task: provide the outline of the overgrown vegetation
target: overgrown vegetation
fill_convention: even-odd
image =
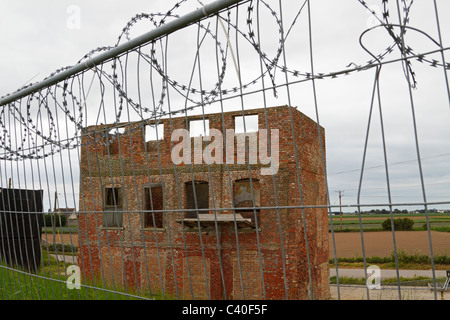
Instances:
[[[381,285],[397,285],[398,282],[410,286],[427,286],[434,279],[427,277],[419,276],[415,276],[411,278],[398,277],[400,279],[394,278],[386,278],[381,281]],[[339,277],[339,285],[366,285],[366,279],[362,278],[346,277]],[[330,279],[330,284],[337,284],[337,277],[333,275]],[[441,279],[436,279],[439,280]]]
[[[63,227],[67,225],[67,218],[65,215],[57,214],[56,215],[52,214],[48,214],[44,215],[44,226],[48,228],[51,227]]]
[[[392,225],[393,223],[394,230],[401,231],[407,231],[412,230],[412,229],[414,225],[414,221],[412,219],[408,218],[404,217],[406,218],[402,218],[392,219],[392,220],[389,218],[383,221],[382,225],[382,229],[385,230],[391,231],[392,229]]]
[[[73,255],[77,255],[78,249],[77,245],[63,244],[56,243],[58,244],[54,244],[48,243],[50,244],[43,244],[42,246],[42,250],[44,251],[48,251],[52,253],[56,253],[61,254],[63,253]]]
[[[80,290],[75,289],[69,290],[66,282],[68,278],[66,274],[66,269],[69,265],[58,261],[43,251],[41,267],[37,274],[33,274],[14,268],[14,270],[0,263],[0,300],[118,300],[139,299],[138,294],[135,289],[127,289],[109,286],[104,286],[102,280],[92,281],[83,281]],[[150,295],[143,295],[141,291],[139,296],[150,299]],[[160,297],[152,296],[155,300]],[[101,288],[98,288],[100,283]]]
[[[432,226],[431,225],[430,230],[434,231],[443,232],[450,232],[450,226]],[[427,226],[426,222],[423,226],[423,229],[426,230],[427,230]]]
[[[42,229],[42,233],[45,234],[49,235],[53,235],[53,232],[56,232],[56,234],[66,234],[77,235],[78,233],[78,227],[76,226],[71,226],[57,227],[53,228],[52,226],[44,226]]]
[[[404,267],[408,265],[424,265],[427,267],[431,264],[431,260],[430,256],[424,254],[418,253],[410,253],[405,250],[397,250],[397,259],[398,263]],[[395,267],[395,255],[393,251],[389,257],[380,257],[376,256],[370,257],[366,257],[366,263],[373,264],[381,265],[385,264],[387,268],[388,267]],[[354,257],[350,258],[338,258],[337,260],[338,264],[354,264],[363,263],[364,261],[363,257]],[[446,266],[450,266],[450,256],[444,255],[438,255],[434,257],[434,264],[438,266],[441,265]],[[335,265],[335,259],[333,258],[329,260],[330,265]]]

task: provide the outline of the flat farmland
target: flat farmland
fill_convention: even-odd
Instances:
[[[335,215],[332,220],[334,230],[347,229],[360,229],[360,224],[359,219],[357,215],[343,215],[342,220],[340,217]],[[388,215],[382,214],[384,215],[361,215],[361,224],[363,229],[371,229],[373,228],[381,230],[381,225],[383,221],[391,217]],[[430,214],[428,217],[431,227],[450,227],[450,214]],[[405,217],[414,220],[414,229],[422,228],[426,221],[426,215],[396,215],[396,213],[393,217],[394,219],[405,218]],[[331,229],[331,222],[330,227]]]
[[[378,256],[379,257],[387,257],[391,255],[394,249],[393,241],[394,237],[392,231],[381,231],[379,232],[363,232],[363,237],[365,253],[366,257]],[[412,254],[417,253],[430,255],[430,244],[427,231],[396,231],[395,236],[396,246],[397,250],[404,250]],[[357,232],[336,232],[334,235],[336,254],[338,258],[362,257],[362,244],[361,233]],[[450,233],[446,232],[441,232],[431,231],[431,240],[433,251],[433,255],[450,255]],[[330,232],[329,236],[330,244],[330,258],[334,258],[334,249],[332,236]]]
[[[364,241],[364,248],[366,257],[378,256],[381,257],[386,257],[391,255],[394,249],[394,236],[397,250],[404,250],[412,254],[417,253],[430,255],[430,241],[428,233],[423,227],[426,222],[426,215],[394,215],[394,219],[407,217],[414,221],[414,231],[379,231],[369,232],[375,230],[381,230],[381,223],[386,219],[390,217],[389,215],[381,215],[361,216],[361,225],[358,216],[354,215],[343,215],[342,219],[338,216],[333,216],[333,221],[334,241],[337,257],[347,258],[354,257],[362,257],[363,254],[362,241]],[[450,255],[450,232],[439,232],[432,229],[437,228],[450,228],[450,215],[446,214],[430,214],[428,217],[432,231],[430,232],[433,255]],[[330,258],[334,258],[334,248],[332,234],[330,231],[329,235],[330,245]],[[341,228],[353,232],[338,232]],[[361,226],[362,226],[363,233],[359,232]]]

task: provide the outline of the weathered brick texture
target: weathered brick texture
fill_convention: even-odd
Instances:
[[[276,175],[261,175],[262,164],[225,164],[227,153],[223,153],[224,164],[174,165],[171,158],[172,147],[171,134],[173,130],[186,127],[186,117],[161,119],[164,126],[164,140],[145,142],[145,123],[141,122],[122,124],[126,131],[115,138],[108,149],[105,133],[111,129],[107,126],[94,126],[85,128],[82,140],[81,161],[79,259],[83,273],[88,277],[101,278],[118,286],[136,287],[140,290],[181,299],[309,299],[312,294],[315,299],[327,299],[329,295],[328,260],[328,227],[326,208],[301,208],[301,206],[322,206],[327,204],[323,159],[325,146],[324,129],[320,128],[321,142],[317,124],[294,108],[284,106],[244,111],[248,115],[259,114],[259,130],[265,129],[265,115],[271,129],[279,129],[279,169]],[[250,192],[248,187],[250,177],[254,186],[253,193],[259,196],[254,207],[263,208],[256,211],[258,228],[236,228],[232,218],[229,223],[218,223],[199,229],[181,224],[187,207],[187,182],[194,180],[208,182],[210,208],[200,213],[217,214],[231,214],[236,192]],[[107,228],[103,227],[104,187],[119,187],[122,191],[123,222],[120,228]],[[161,228],[145,228],[145,187],[162,186],[163,212],[152,212],[164,220]],[[222,131],[234,128],[234,117],[242,115],[240,111],[205,115],[210,120],[210,127]],[[247,218],[254,218],[255,210],[241,213]],[[307,254],[305,229],[309,248],[309,260]],[[161,199],[155,191],[155,205]],[[187,119],[202,119],[202,115]],[[235,160],[239,156],[235,150]]]

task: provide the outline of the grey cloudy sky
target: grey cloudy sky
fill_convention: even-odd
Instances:
[[[15,91],[30,81],[37,82],[59,68],[76,64],[88,51],[103,46],[114,46],[125,25],[137,13],[167,12],[177,1],[134,0],[130,1],[87,1],[83,0],[59,1],[23,1],[1,0],[0,5],[0,73],[0,96]],[[380,77],[381,100],[392,201],[396,203],[421,203],[423,199],[417,156],[417,143],[421,154],[427,202],[450,201],[450,109],[443,69],[413,60],[412,66],[417,82],[417,88],[412,90],[414,111],[418,140],[416,145],[410,94],[401,63],[384,64]],[[310,80],[291,85],[289,93],[291,104],[316,121],[316,104],[320,122],[326,131],[327,167],[331,205],[338,204],[337,190],[344,190],[343,204],[356,204],[375,73],[375,68],[331,79],[316,80],[316,101]],[[311,1],[311,12],[314,68],[316,73],[326,74],[343,70],[350,65],[364,65],[372,58],[359,44],[360,35],[373,23],[373,16],[356,0],[335,1],[331,0]],[[288,29],[294,24],[285,43],[285,54],[278,63],[283,66],[285,57],[288,70],[311,71],[307,8],[303,0],[282,1],[284,27]],[[361,204],[388,203],[386,176],[378,104],[375,104],[371,122],[361,194]],[[188,83],[195,58],[197,28],[192,28],[169,37],[167,66],[169,78],[180,83]],[[432,0],[414,1],[408,25],[425,32],[439,42],[434,4]],[[261,48],[270,57],[275,56],[279,43],[278,27],[269,9],[262,3],[260,7]],[[261,74],[258,56],[246,40],[240,39],[238,48],[233,48],[239,56],[243,83],[251,82]],[[203,88],[212,88],[217,80],[217,66],[214,43],[208,35],[202,45],[201,57]],[[381,28],[368,32],[362,40],[367,49],[378,55],[394,42],[385,29]],[[439,49],[430,39],[416,31],[408,30],[404,41],[417,54]],[[437,2],[444,49],[450,44],[450,2],[443,0]],[[279,87],[277,98],[267,91],[267,107],[289,104],[286,87]],[[229,54],[224,86],[231,88],[237,86],[236,70]],[[262,94],[244,96],[245,108],[263,107]],[[190,0],[174,13],[182,15],[200,7],[199,2]],[[142,22],[132,28],[130,36],[134,37],[154,27],[149,23]],[[389,1],[391,23],[398,23],[396,1]],[[183,108],[186,102],[175,92],[171,97],[174,108]],[[275,75],[276,85],[286,83],[285,75],[278,70]],[[373,10],[381,12],[381,1],[367,1]],[[383,60],[388,61],[400,58],[397,48]],[[229,109],[241,107],[239,99],[229,99]],[[280,15],[278,0],[266,2]],[[94,107],[88,122],[95,122],[98,107]],[[441,62],[440,53],[426,57]],[[240,29],[247,33],[247,25],[242,23]],[[129,73],[136,72],[136,66],[130,66]],[[289,76],[290,82],[303,79]],[[212,106],[204,112],[218,111]],[[220,41],[225,45],[226,39],[221,35]],[[199,87],[198,79],[191,84]],[[96,105],[94,93],[91,104]],[[130,96],[135,97],[136,92],[130,91]],[[136,61],[130,56],[130,65]],[[159,85],[155,83],[155,90],[160,90]],[[215,27],[215,21],[211,21],[211,28]],[[266,78],[265,85],[272,85]],[[355,207],[344,211],[356,211]]]

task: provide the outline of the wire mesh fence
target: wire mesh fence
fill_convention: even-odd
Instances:
[[[447,276],[450,233],[436,231],[436,226],[448,231],[449,179],[448,110],[450,99],[446,54],[448,3],[401,1],[355,1],[343,4],[308,1],[217,0],[181,16],[177,12],[189,1],[179,1],[165,13],[138,14],[124,27],[115,46],[93,49],[72,67],[59,69],[42,81],[24,87],[0,99],[0,254],[1,299],[290,299],[345,299],[348,286],[340,275],[342,258],[359,258],[363,295],[367,299],[376,296],[384,280],[377,265],[389,260],[393,267],[391,287],[397,299],[417,298],[404,290],[403,269],[405,243],[414,243],[413,248],[422,248],[429,271],[424,282],[431,298],[437,299]],[[415,222],[416,231],[403,232],[396,220],[407,213]],[[151,31],[135,38],[130,35],[139,23],[149,23]],[[387,232],[370,232],[385,219]]]

